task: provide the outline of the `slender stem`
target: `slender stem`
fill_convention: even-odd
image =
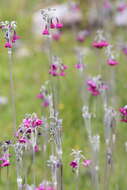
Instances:
[[[12,62],[12,52],[11,48],[8,48],[8,59],[9,67],[10,81],[10,91],[11,97],[12,111],[13,125],[14,134],[16,131],[16,110],[15,99],[15,95],[14,82],[13,77],[12,64],[13,60]]]

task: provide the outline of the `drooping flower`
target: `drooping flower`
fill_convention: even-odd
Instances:
[[[66,65],[62,64],[60,59],[58,57],[54,56],[53,58],[52,56],[52,64],[50,65],[49,74],[53,76],[65,76],[65,71],[68,67]]]
[[[94,96],[100,95],[101,92],[107,90],[108,88],[109,87],[105,84],[104,83],[101,78],[99,74],[97,77],[93,77],[92,79],[87,80],[87,82],[88,88],[87,88],[90,93]]]
[[[103,31],[99,31],[101,30],[97,31],[97,34],[95,40],[92,44],[92,46],[96,48],[101,49],[104,47],[110,46],[109,45],[109,44],[105,39],[103,35]]]
[[[4,46],[6,48],[12,48],[12,44],[10,42],[6,42]]]
[[[72,168],[77,168],[78,166],[78,164],[75,160],[71,162],[70,165]]]
[[[2,27],[0,27],[5,34],[5,37],[6,41],[4,47],[7,48],[12,48],[12,42],[13,44],[19,39],[21,38],[16,34],[16,29],[17,25],[15,21],[10,21],[12,22],[6,21],[5,22],[1,22],[0,25]]]
[[[120,108],[119,110],[121,114],[121,121],[123,122],[127,122],[127,105],[125,105],[125,106]]]
[[[109,59],[107,62],[108,65],[113,66],[118,65],[120,63],[118,62],[114,59]]]
[[[119,64],[119,63],[116,59],[116,57],[117,55],[113,49],[113,47],[114,46],[110,45],[106,48],[105,52],[108,57],[107,64],[111,66],[115,66]]]

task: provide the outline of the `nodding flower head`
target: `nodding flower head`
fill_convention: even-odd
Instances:
[[[110,44],[106,41],[100,41],[98,42],[94,41],[93,43],[93,47],[101,49],[101,48],[106,47]]]
[[[56,27],[52,19],[51,18],[50,28],[52,29],[56,28]]]
[[[125,105],[125,106],[120,108],[119,110],[121,114],[121,120],[122,122],[126,122],[127,124],[127,105]]]
[[[108,65],[113,66],[118,65],[120,63],[118,62],[114,59],[109,59],[107,62]]]
[[[49,74],[53,76],[65,76],[65,71],[68,67],[66,65],[62,64],[61,60],[57,57],[55,56],[54,56],[52,58],[52,64],[50,65]]]
[[[2,27],[0,27],[5,34],[6,43],[5,43],[4,47],[7,48],[12,48],[12,43],[15,43],[17,39],[18,40],[20,38],[16,33],[16,28],[17,26],[15,21],[10,22],[8,21],[4,21],[6,22],[1,22],[0,25]]]
[[[2,164],[0,164],[0,167],[6,167],[10,165],[10,164],[9,160],[5,160],[5,162],[4,160]]]
[[[59,29],[63,28],[63,25],[57,17],[57,19],[56,28]]]
[[[49,35],[49,31],[47,26],[45,26],[45,28],[42,32],[43,35]]]
[[[55,28],[60,29],[64,26],[63,25],[60,21],[58,17],[57,16],[56,17],[54,13],[55,9],[50,9],[52,8],[48,9],[41,10],[42,17],[45,24],[45,28],[42,32],[43,35],[49,35],[50,33],[50,29],[57,29]]]
[[[97,30],[97,34],[95,40],[92,45],[94,47],[100,49],[104,47],[107,47],[109,44],[105,39],[103,35],[103,31],[99,30],[98,32]]]
[[[88,80],[87,82],[88,88],[87,88],[89,92],[92,92],[90,93],[94,96],[100,95],[101,92],[107,90],[108,88],[109,87],[105,84],[104,83],[101,78],[100,76],[96,76],[98,77],[93,77],[93,78]]]
[[[10,42],[6,42],[4,46],[6,48],[12,48],[12,44]]]
[[[72,168],[77,168],[78,166],[77,160],[76,162],[75,160],[71,162],[70,165]]]
[[[12,37],[12,43],[14,43],[21,38],[20,37],[20,36],[17,35],[15,30],[14,33]]]

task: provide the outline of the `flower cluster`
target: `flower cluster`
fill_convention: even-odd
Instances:
[[[127,122],[127,105],[123,106],[125,107],[121,107],[119,111],[120,111],[121,115],[121,121],[123,122]]]
[[[81,150],[75,150],[73,149],[71,154],[74,158],[74,160],[70,162],[70,166],[74,169],[72,170],[77,169],[78,171],[79,167],[79,166],[82,160],[82,164],[84,167],[88,167],[91,163],[91,160],[86,159],[84,155],[83,155]]]
[[[17,137],[19,143],[28,143],[33,144],[31,145],[35,147],[36,146],[37,130],[39,127],[40,129],[43,124],[43,121],[39,119],[35,113],[31,114],[27,114],[25,118],[25,120],[24,118],[16,133],[16,137]]]
[[[14,43],[19,39],[21,38],[17,35],[16,30],[16,28],[17,26],[15,21],[9,22],[10,21],[6,21],[4,22],[0,22],[0,29],[2,29],[2,30],[5,34],[5,39],[6,41],[4,47],[7,48],[12,48],[12,44]]]
[[[41,10],[42,17],[44,22],[45,22],[45,26],[42,32],[42,35],[49,35],[50,33],[50,29],[60,29],[64,26],[63,25],[59,19],[59,18],[55,16],[54,11],[55,13],[55,9],[48,8],[48,9]]]
[[[100,95],[100,93],[108,89],[108,87],[102,80],[100,75],[97,76],[92,78],[88,80],[87,81],[88,88],[87,88],[90,93],[94,96]]]
[[[49,74],[53,76],[65,76],[65,71],[68,67],[62,63],[59,57],[53,56],[52,59],[52,64],[50,66]]]
[[[92,45],[94,47],[100,49],[104,47],[110,46],[109,45],[109,44],[105,39],[103,35],[103,31],[99,30],[98,32],[97,30],[97,34],[95,40]]]

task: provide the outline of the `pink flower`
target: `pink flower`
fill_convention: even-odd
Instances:
[[[92,46],[93,44],[93,47],[101,49],[101,48],[106,47],[110,44],[106,41],[95,42],[97,41],[93,42]]]
[[[119,64],[116,60],[112,59],[109,59],[107,62],[107,64],[111,66],[115,66],[115,65]]]
[[[27,141],[28,140],[24,138],[20,138],[18,141],[21,143],[26,143]]]
[[[91,164],[91,160],[84,160],[83,163],[84,166],[86,167],[90,165]]]
[[[47,25],[44,30],[42,32],[43,35],[49,35],[49,31],[47,27]]]
[[[2,164],[0,164],[0,167],[6,167],[10,165],[10,162],[8,160],[4,160]]]
[[[45,100],[42,105],[44,107],[48,107],[49,105],[49,100]]]
[[[17,36],[16,32],[15,30],[12,38],[12,43],[15,43],[16,41],[16,40],[20,39],[20,36]]]
[[[127,106],[125,106],[119,109],[119,110],[121,114],[121,120],[122,122],[126,122],[127,124]]]
[[[39,119],[37,119],[35,123],[36,126],[39,126],[43,124],[43,121]]]
[[[39,152],[39,146],[36,144],[34,147],[34,151],[37,152]]]
[[[75,65],[75,68],[78,69],[84,69],[85,65],[80,63],[79,63]]]
[[[97,86],[95,82],[91,80],[89,80],[87,81],[88,87],[89,85],[88,91],[91,92],[92,95],[95,96],[99,95],[100,93],[98,89],[97,90]]]
[[[50,28],[53,29],[56,27],[54,23],[52,22],[51,21]]]
[[[44,95],[41,93],[37,95],[37,98],[42,99],[44,98]]]
[[[12,44],[10,42],[6,42],[4,46],[6,48],[12,48]]]
[[[58,18],[57,21],[56,27],[57,29],[61,29],[63,26],[62,22],[61,24]]]
[[[70,164],[71,167],[73,168],[77,168],[78,167],[78,163],[76,161],[72,161]]]

